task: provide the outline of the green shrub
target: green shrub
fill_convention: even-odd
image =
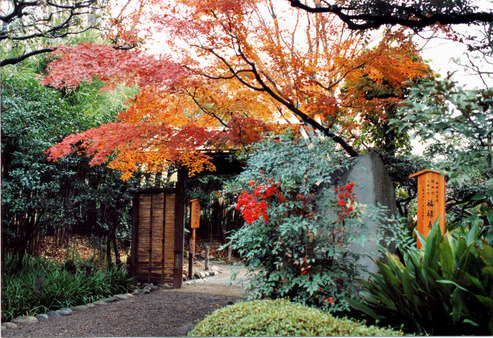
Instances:
[[[115,268],[104,270],[92,268],[76,260],[76,271],[70,272],[64,269],[63,265],[38,258],[24,257],[23,267],[19,272],[15,272],[15,260],[8,254],[2,267],[2,290],[1,297],[2,321],[8,321],[18,316],[25,315],[34,315],[61,308],[84,304],[116,294],[130,291],[136,285],[123,269]]]
[[[282,299],[276,300],[262,300],[243,302],[217,310],[195,326],[193,330],[189,332],[188,336],[402,336],[403,332],[372,326],[367,326],[359,322],[334,317],[320,310]]]
[[[384,212],[376,207],[359,205],[352,191],[354,183],[337,183],[341,170],[349,164],[349,159],[339,151],[332,141],[320,139],[314,136],[309,140],[290,138],[286,135],[278,139],[260,144],[247,160],[247,168],[224,191],[226,196],[232,196],[247,223],[230,237],[230,245],[244,261],[253,276],[247,288],[249,299],[272,298],[288,298],[299,303],[324,309],[333,312],[348,311],[349,306],[346,300],[354,294],[353,281],[355,277],[364,274],[364,268],[358,261],[359,256],[350,247],[354,244],[364,244],[369,238],[369,232],[365,224],[372,222],[384,223]]]
[[[477,224],[467,228],[461,227],[445,233],[443,237],[436,223],[425,240],[421,235],[422,248],[410,247],[403,254],[403,260],[386,252],[387,263],[377,262],[381,273],[372,275],[372,281],[361,281],[367,292],[362,292],[362,301],[350,300],[352,306],[385,324],[396,326],[404,325],[404,329],[421,334],[442,335],[493,335],[492,315],[493,295],[493,249],[486,241]]]

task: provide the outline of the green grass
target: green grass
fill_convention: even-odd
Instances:
[[[115,294],[128,292],[136,286],[134,282],[122,268],[114,268],[106,270],[93,268],[91,273],[87,273],[84,262],[76,262],[76,273],[71,273],[65,270],[61,264],[38,258],[24,257],[23,268],[16,273],[14,268],[15,260],[8,254],[2,266],[1,301],[2,322],[8,321],[16,317],[24,315],[34,315],[57,309],[89,303]],[[40,279],[43,287],[39,287]],[[36,285],[36,281],[38,281],[38,289]]]
[[[334,317],[325,312],[282,299],[276,300],[259,300],[247,302],[242,302],[217,310],[195,326],[193,330],[189,332],[188,336],[402,336],[404,332],[373,326],[367,326],[357,321]]]

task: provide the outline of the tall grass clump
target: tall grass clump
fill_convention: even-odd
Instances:
[[[135,282],[128,275],[123,268],[115,267],[108,269],[96,269],[80,261],[76,260],[73,265],[74,269],[68,269],[62,264],[35,257],[24,257],[21,271],[16,271],[16,259],[12,256],[6,255],[2,268],[1,298],[2,322],[8,321],[18,316],[27,315],[34,315],[57,309],[89,303],[115,294],[127,292],[133,289]]]

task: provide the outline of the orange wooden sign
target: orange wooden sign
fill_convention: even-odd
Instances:
[[[200,200],[198,199],[194,199],[190,201],[191,203],[191,228],[194,229],[199,228],[200,226]]]
[[[417,177],[418,181],[418,191],[417,200],[418,204],[417,211],[417,230],[426,238],[433,225],[438,217],[439,226],[443,235],[445,232],[445,174],[440,172],[427,169],[408,176],[411,178]],[[418,238],[417,247],[421,248],[422,245]]]

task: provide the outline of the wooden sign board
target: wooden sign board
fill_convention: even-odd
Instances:
[[[200,226],[200,200],[198,199],[194,199],[190,201],[191,203],[191,228],[194,229],[199,228]]]
[[[443,235],[445,232],[445,174],[440,172],[427,169],[408,176],[411,178],[417,177],[418,181],[418,192],[417,199],[418,203],[417,212],[417,230],[426,238],[433,225],[437,218],[439,223],[440,229]],[[419,249],[422,245],[418,238],[417,246]]]

